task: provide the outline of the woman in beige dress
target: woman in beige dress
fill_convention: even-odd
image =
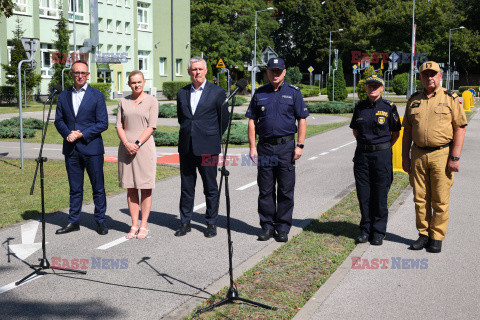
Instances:
[[[119,187],[128,189],[127,196],[128,206],[132,221],[131,231],[125,237],[129,239],[136,237],[141,240],[148,236],[147,221],[151,210],[152,198],[152,190],[155,186],[156,170],[156,150],[152,134],[155,130],[158,116],[158,102],[156,98],[147,94],[143,91],[145,80],[142,71],[134,71],[129,74],[128,84],[133,93],[119,101],[116,127],[118,136],[121,142],[118,151],[118,167]],[[139,207],[141,207],[142,218],[139,228]],[[138,190],[140,190],[141,199],[140,203]]]

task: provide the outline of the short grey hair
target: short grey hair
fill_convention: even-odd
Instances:
[[[204,64],[206,70],[207,68],[207,64],[205,60],[206,59],[202,59],[204,58],[197,56],[195,56],[191,58],[188,63],[188,70],[191,70],[191,65],[194,63],[202,61]]]

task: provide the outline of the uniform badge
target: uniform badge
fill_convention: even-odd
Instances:
[[[397,122],[399,121],[399,117],[397,112],[393,112],[393,117],[396,123]]]
[[[382,125],[384,124],[386,119],[384,119],[386,118],[382,116],[377,118],[379,119],[377,120],[378,124]]]

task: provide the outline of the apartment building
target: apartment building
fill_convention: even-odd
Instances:
[[[142,70],[146,79],[146,90],[162,90],[162,84],[166,81],[188,80],[187,65],[190,54],[190,0],[13,0],[16,4],[13,16],[7,19],[3,15],[0,19],[0,63],[7,63],[12,49],[11,40],[19,17],[24,37],[40,39],[40,44],[35,56],[37,63],[36,72],[41,73],[42,79],[38,92],[43,95],[48,93],[48,84],[53,73],[52,67],[56,60],[53,54],[56,50],[53,45],[56,38],[54,31],[58,22],[60,4],[64,9],[64,15],[68,15],[70,34],[70,50],[88,58],[90,71],[90,82],[110,82],[115,96],[120,96],[131,89],[127,86],[128,74],[134,70]],[[5,72],[0,70],[0,85],[5,85]]]

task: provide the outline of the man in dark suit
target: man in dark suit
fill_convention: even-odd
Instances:
[[[228,125],[228,104],[224,103],[226,97],[224,89],[207,81],[205,77],[207,72],[206,60],[199,57],[193,57],[188,64],[188,71],[193,83],[182,88],[177,92],[177,113],[180,126],[178,149],[180,157],[181,190],[180,205],[180,211],[181,223],[179,229],[175,231],[175,236],[183,236],[191,230],[190,223],[193,213],[197,169],[201,175],[206,199],[206,216],[207,228],[204,232],[205,237],[216,237],[216,225],[218,213],[216,207],[219,195],[217,180],[217,169],[218,155],[221,150],[220,146],[221,138]]]
[[[70,189],[70,206],[68,224],[62,228],[57,230],[55,234],[63,234],[79,230],[79,223],[83,197],[84,173],[86,168],[92,187],[95,207],[94,215],[97,226],[97,233],[101,235],[107,234],[108,230],[105,224],[106,200],[103,169],[104,149],[101,133],[108,129],[108,117],[104,95],[86,83],[89,76],[88,67],[86,61],[76,61],[72,66],[70,74],[74,81],[74,85],[61,93],[58,98],[55,120],[55,126],[64,139],[62,153],[64,154]]]

